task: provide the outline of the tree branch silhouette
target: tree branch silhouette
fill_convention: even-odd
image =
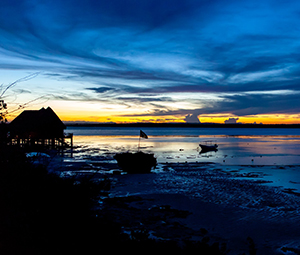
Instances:
[[[7,104],[4,99],[5,93],[10,89],[17,85],[18,83],[27,81],[32,79],[39,75],[39,72],[37,72],[24,77],[17,80],[9,84],[5,87],[4,88],[3,83],[0,88],[0,123],[6,123],[7,121],[7,115],[8,115],[19,110],[24,108],[29,104],[41,98],[45,97],[46,96],[42,96],[40,97],[23,104],[19,105],[17,108],[10,111],[7,110]]]

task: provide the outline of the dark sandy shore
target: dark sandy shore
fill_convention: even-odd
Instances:
[[[106,174],[112,181],[112,186],[108,198],[102,200],[99,213],[109,215],[124,226],[124,234],[133,230],[146,231],[150,238],[168,239],[180,242],[187,240],[202,240],[206,238],[211,243],[218,242],[226,245],[229,254],[256,254],[278,254],[300,254],[300,197],[298,193],[287,193],[281,188],[264,185],[262,179],[235,178],[232,173],[224,171],[214,164],[187,163],[189,164],[162,164],[157,172],[149,174],[125,174],[120,175]],[[113,164],[98,164],[102,170],[116,170],[117,166]],[[82,173],[89,173],[94,171],[81,162]],[[94,178],[103,178],[103,171],[100,171]]]
[[[162,224],[161,229],[169,228],[174,235],[172,238],[182,239],[187,238],[195,239],[203,237],[204,228],[212,241],[225,242],[231,254],[249,254],[249,237],[254,241],[257,254],[294,254],[284,252],[283,247],[300,249],[300,234],[299,227],[300,223],[299,208],[300,198],[298,194],[288,194],[279,188],[261,185],[261,180],[235,179],[230,174],[214,169],[214,165],[196,164],[168,164],[164,166],[167,172],[155,174],[141,175],[124,175],[116,177],[116,183],[111,191],[113,196],[119,196],[123,197],[138,196],[143,200],[138,203],[129,203],[129,205],[138,208],[145,207],[150,208],[168,205],[173,209],[190,212],[184,217],[180,217],[175,221],[179,223],[180,228],[176,231],[172,229],[173,223],[166,225]],[[155,233],[155,229],[150,224],[149,228]],[[159,236],[167,239],[168,236]]]

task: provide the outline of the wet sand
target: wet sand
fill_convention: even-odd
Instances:
[[[108,199],[103,199],[100,207],[101,213],[111,215],[124,226],[124,234],[133,229],[146,229],[152,238],[170,239],[179,241],[209,238],[211,242],[226,243],[231,254],[254,254],[256,248],[258,254],[299,254],[300,244],[300,178],[299,135],[293,136],[286,130],[281,134],[260,134],[252,134],[253,130],[234,130],[243,132],[239,135],[220,132],[206,136],[208,129],[202,135],[198,129],[184,136],[189,130],[185,129],[169,136],[173,129],[161,130],[144,130],[148,135],[157,134],[141,142],[142,151],[155,153],[159,164],[157,169],[150,174],[122,174],[113,158],[114,153],[137,150],[137,138],[131,136],[133,132],[124,135],[123,130],[115,136],[101,136],[103,129],[96,134],[89,136],[90,132],[76,136],[76,145],[74,157],[57,164],[60,168],[62,176],[89,175],[96,179],[109,178],[111,182],[110,199],[121,199],[115,203],[110,203]],[[202,154],[198,147],[200,141],[216,139],[220,149],[216,152]],[[284,251],[284,247],[291,249]]]
[[[284,247],[295,250],[300,249],[300,196],[297,191],[284,189],[271,184],[269,178],[262,173],[261,168],[266,167],[273,171],[291,169],[291,167],[267,166],[226,166],[210,163],[171,163],[159,164],[158,169],[149,174],[120,174],[117,164],[106,161],[97,161],[67,161],[63,164],[68,167],[63,167],[61,161],[56,164],[61,166],[60,172],[66,176],[74,174],[78,175],[93,175],[94,179],[106,177],[111,179],[112,185],[108,197],[121,199],[122,203],[110,204],[99,208],[100,212],[109,214],[123,225],[125,233],[135,228],[145,229],[151,233],[150,237],[182,241],[187,240],[202,240],[207,236],[211,242],[225,243],[231,254],[249,254],[252,239],[258,254],[298,254],[290,251],[284,252]],[[181,212],[188,212],[183,214],[171,214],[166,208]],[[293,166],[292,171],[300,171],[300,166]],[[159,215],[153,208],[163,208]],[[106,204],[109,199],[102,200],[102,205]]]
[[[120,222],[124,225],[125,229],[146,229],[152,233],[152,237],[175,240],[179,241],[186,240],[203,240],[204,236],[210,238],[210,245],[216,242],[222,243],[226,243],[229,254],[249,254],[249,237],[254,241],[257,254],[286,254],[280,249],[287,247],[299,248],[299,242],[300,238],[299,229],[299,217],[276,216],[271,215],[267,212],[238,208],[234,206],[225,206],[212,203],[203,202],[198,199],[192,199],[184,195],[176,194],[153,194],[139,196],[139,203],[133,202],[127,203],[131,210],[126,214],[123,206],[117,214],[122,215]],[[140,218],[145,214],[142,208],[146,211],[154,207],[164,207],[168,205],[173,209],[188,212],[186,217],[171,218],[167,215],[160,219],[154,222],[149,222],[148,218]],[[112,214],[111,207],[108,211]]]
[[[172,168],[174,172],[142,175],[125,175],[117,177],[116,185],[112,189],[111,196],[138,196],[147,201],[148,207],[154,206],[169,205],[173,208],[190,212],[187,217],[177,220],[193,232],[188,231],[190,238],[201,238],[200,229],[206,229],[212,240],[225,241],[231,254],[240,254],[249,252],[248,236],[253,239],[258,254],[289,254],[283,252],[280,248],[287,247],[299,248],[300,242],[300,235],[299,226],[300,222],[299,209],[299,194],[287,194],[281,189],[264,185],[248,179],[244,180],[236,179],[229,174],[219,170],[213,169],[214,165],[196,164],[165,164],[165,171]],[[182,231],[182,238],[187,237]]]

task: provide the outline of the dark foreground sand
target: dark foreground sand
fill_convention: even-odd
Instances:
[[[126,175],[116,176],[115,184],[111,191],[111,197],[124,197],[126,206],[115,212],[124,224],[124,228],[144,228],[150,231],[153,237],[181,240],[188,239],[202,240],[205,236],[210,238],[210,242],[226,243],[229,254],[249,254],[249,246],[253,240],[257,254],[299,254],[296,249],[300,249],[300,198],[298,194],[288,194],[279,188],[266,186],[261,184],[262,180],[237,180],[227,173],[214,169],[215,165],[195,164],[166,164],[163,172],[150,174]],[[164,217],[157,217],[157,221],[148,221],[149,217],[154,217],[148,214],[153,208],[162,210],[167,213]],[[182,213],[168,215],[172,209],[181,211]],[[284,247],[288,248],[287,252]]]
[[[213,242],[226,243],[230,254],[249,254],[249,245],[248,236],[253,240],[258,254],[286,254],[280,248],[287,247],[299,248],[299,242],[300,238],[299,229],[299,220],[283,219],[279,217],[269,218],[268,214],[249,210],[237,209],[233,207],[219,205],[203,202],[198,199],[191,199],[183,195],[178,194],[174,195],[170,194],[154,194],[138,197],[142,200],[136,199],[140,202],[126,202],[130,210],[126,213],[123,207],[117,213],[120,217],[120,222],[123,221],[125,229],[146,229],[151,232],[154,237],[176,240],[201,240],[205,236],[209,237],[212,245]],[[149,222],[147,219],[140,216],[145,215],[144,211],[151,210],[151,208],[161,208],[162,211],[168,204],[171,209],[180,210],[183,214],[172,216],[170,220],[168,215],[158,219],[154,222]],[[113,213],[110,208],[109,213]]]
[[[103,199],[99,213],[108,215],[123,225],[124,233],[129,233],[133,230],[145,231],[152,238],[171,239],[180,242],[187,240],[209,240],[210,244],[218,241],[221,245],[225,244],[229,254],[256,254],[281,254],[300,254],[300,195],[294,191],[289,193],[281,188],[264,185],[264,179],[259,176],[255,178],[236,178],[234,171],[224,171],[219,165],[206,163],[170,164],[160,165],[159,171],[149,174],[128,174],[116,175],[110,174],[117,169],[116,164],[103,163],[87,164],[81,162],[77,164],[69,162],[68,175],[76,169],[77,174],[93,174],[95,169],[100,170],[93,178],[103,178],[103,173],[111,179],[112,183],[109,198]],[[300,171],[300,166],[294,166],[295,171]],[[105,174],[106,170],[111,170],[109,174]],[[66,171],[65,167],[61,168]]]

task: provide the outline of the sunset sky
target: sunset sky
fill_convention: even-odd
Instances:
[[[222,123],[226,122],[261,123],[300,123],[300,1],[280,0],[242,0],[90,0],[0,0],[0,71],[2,88],[17,80],[22,79],[3,95],[10,111],[27,102],[26,109],[37,109],[50,106],[64,121],[113,122],[195,122],[199,121]],[[19,112],[15,112],[9,116],[10,121]]]

